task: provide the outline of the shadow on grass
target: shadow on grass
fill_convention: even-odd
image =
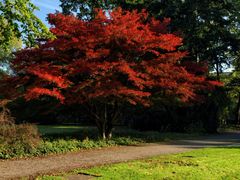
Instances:
[[[95,140],[99,139],[97,127],[85,126],[38,126],[38,127],[43,139],[53,140],[62,139],[68,140],[71,139],[75,139],[79,140],[90,139]],[[151,143],[167,141],[172,140],[183,139],[200,136],[199,135],[201,134],[195,134],[173,133],[162,133],[155,131],[148,131],[144,132],[131,129],[124,127],[116,127],[113,131],[113,138],[127,138],[140,142],[146,142]]]
[[[230,133],[225,133],[216,135],[212,135],[204,136],[196,138],[188,139],[183,139],[173,142],[172,143],[172,144],[180,146],[188,147],[193,148],[212,147],[236,147],[240,146],[240,136],[239,132],[228,132]]]

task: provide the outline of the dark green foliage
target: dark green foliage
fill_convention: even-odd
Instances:
[[[90,122],[88,117],[86,117],[86,113],[82,105],[59,105],[57,101],[53,98],[47,98],[47,97],[43,100],[36,100],[28,101],[26,102],[23,98],[19,98],[12,102],[8,104],[9,109],[10,109],[13,116],[14,117],[17,124],[24,123],[34,123],[50,125],[57,124],[75,124],[88,125],[92,125],[95,123],[91,121]]]
[[[60,0],[61,2],[61,4],[62,10],[64,14],[68,14],[77,13],[77,16],[80,18],[86,19],[90,19],[94,18],[95,12],[94,14],[94,9],[96,8],[109,9],[113,8],[115,3],[117,3],[117,0],[113,0],[108,1],[102,0],[97,0],[99,1],[93,0],[88,1],[80,0]]]
[[[238,58],[234,65],[235,68],[233,72],[228,74],[229,75],[224,76],[224,79],[226,83],[226,88],[228,92],[228,96],[231,101],[231,107],[230,107],[232,111],[230,112],[235,116],[234,120],[234,124],[240,124],[240,65],[239,56]]]
[[[89,149],[105,147],[120,145],[131,145],[138,144],[140,141],[129,138],[121,137],[118,138],[112,138],[114,139],[108,141],[95,139],[89,139],[87,138],[83,140],[66,138],[64,139],[56,139],[52,140],[48,139],[45,139],[32,154],[27,154],[27,156],[29,155],[31,156],[51,154],[62,153],[74,151],[77,151],[81,149]]]
[[[195,1],[187,0],[182,1],[180,0],[168,0],[159,2],[155,1],[148,9],[153,15],[160,17],[170,17],[172,20],[171,26],[171,30],[180,32],[183,35],[185,48],[189,51],[190,54],[189,59],[197,61],[203,61],[207,60],[211,68],[216,70],[218,74],[223,68],[224,70],[224,65],[231,65],[231,59],[237,51],[239,47],[239,32],[238,25],[240,21],[239,7],[239,1],[235,0],[231,1],[221,1],[199,0]]]
[[[58,113],[58,112],[55,107],[56,107],[55,99],[44,100],[42,101],[38,100],[28,101],[26,102],[23,98],[19,98],[14,101],[8,104],[9,109],[10,109],[12,114],[15,118],[15,120],[17,124],[24,123],[31,123],[50,124],[54,124],[58,123],[56,113]]]
[[[187,133],[197,132],[201,133],[203,132],[212,133],[216,133],[218,128],[220,124],[224,123],[229,114],[224,114],[226,109],[229,104],[229,100],[226,93],[223,87],[217,89],[212,93],[205,97],[203,102],[190,105],[174,104],[163,104],[159,103],[149,108],[144,108],[138,107],[133,109],[129,107],[125,114],[127,114],[126,119],[131,119],[129,124],[126,122],[130,127],[144,131],[153,130],[163,132],[189,132]]]

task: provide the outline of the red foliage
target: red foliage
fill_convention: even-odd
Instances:
[[[134,11],[130,12],[122,10],[119,8],[111,12],[108,17],[100,9],[95,19],[91,21],[86,21],[80,20],[72,16],[66,16],[58,13],[49,15],[49,21],[52,25],[51,32],[56,35],[56,39],[50,40],[36,48],[22,50],[16,54],[16,58],[13,64],[13,67],[18,76],[14,78],[31,77],[24,80],[19,84],[27,85],[28,89],[25,95],[27,99],[37,98],[41,95],[47,95],[57,97],[61,102],[65,101],[69,103],[79,103],[95,99],[126,101],[133,104],[139,103],[145,105],[150,105],[150,96],[157,94],[163,98],[173,97],[185,101],[191,100],[197,98],[196,93],[200,90],[210,89],[214,86],[202,76],[197,76],[186,68],[180,64],[180,60],[187,54],[178,50],[182,43],[182,39],[174,34],[168,34],[167,27],[170,19],[166,19],[162,22],[153,19],[149,20],[145,11],[140,12]]]

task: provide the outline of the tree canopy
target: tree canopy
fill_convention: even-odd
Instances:
[[[22,41],[19,39],[15,37],[16,38],[12,38],[10,42],[9,42],[7,47],[3,49],[4,48],[0,48],[0,69],[1,73],[5,74],[6,72],[7,74],[11,72],[10,68],[9,70],[10,65],[10,61],[14,58],[14,54],[13,53],[21,49],[22,47]]]
[[[146,106],[151,105],[151,98],[155,95],[163,101],[180,101],[184,102],[196,100],[200,100],[199,92],[211,89],[218,83],[208,80],[203,76],[204,72],[198,75],[202,68],[195,64],[180,63],[181,59],[186,56],[186,52],[178,49],[182,44],[182,38],[168,32],[167,27],[169,23],[169,19],[165,19],[161,22],[149,17],[145,11],[140,12],[134,11],[130,12],[117,8],[107,14],[103,10],[98,10],[94,19],[89,21],[78,19],[73,16],[67,16],[58,13],[49,15],[49,21],[52,25],[51,32],[56,36],[56,40],[50,40],[44,43],[39,44],[39,48],[25,49],[17,53],[12,67],[16,75],[15,77],[10,77],[7,81],[10,86],[22,87],[27,88],[23,95],[29,100],[45,95],[56,97],[63,103],[72,104],[86,103],[91,109],[90,115],[93,115],[100,130],[106,132],[109,126],[105,125],[115,119],[117,106],[121,103],[127,102],[134,105],[139,104]],[[7,93],[14,95],[9,89]]]
[[[189,53],[188,58],[196,62],[206,60],[209,62],[210,70],[216,70],[218,77],[220,72],[230,66],[235,56],[234,56],[239,49],[239,40],[240,4],[238,0],[225,1],[211,0],[198,0],[194,1],[190,0],[166,0],[162,1],[152,0],[146,0],[142,1],[138,0],[130,1],[108,1],[80,0],[76,1],[66,0],[61,0],[62,4],[63,12],[67,14],[76,13],[79,18],[93,16],[93,9],[100,7],[107,9],[111,9],[113,7],[120,6],[124,9],[132,10],[133,9],[146,9],[153,16],[160,19],[167,17],[171,18],[170,28],[172,32],[178,31],[184,40],[184,49],[188,50]]]
[[[37,38],[49,38],[51,35],[47,27],[34,15],[34,11],[38,9],[37,7],[32,4],[30,0],[4,0],[0,1],[0,49],[8,49],[9,46],[13,40],[18,39],[22,39],[25,45],[27,46],[31,46],[35,43]]]

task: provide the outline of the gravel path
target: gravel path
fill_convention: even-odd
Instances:
[[[0,179],[17,179],[23,177],[27,177],[30,179],[32,179],[38,175],[43,174],[48,174],[58,172],[69,171],[76,168],[83,167],[88,167],[119,162],[122,162],[136,159],[140,159],[162,154],[167,154],[183,152],[199,148],[207,147],[240,145],[240,132],[236,132],[232,133],[227,133],[219,135],[202,137],[201,138],[173,141],[166,144],[161,143],[147,144],[139,146],[128,146],[107,148],[92,150],[83,150],[79,152],[75,153],[69,153],[60,155],[37,158],[26,159],[16,160],[8,160],[0,161]]]

